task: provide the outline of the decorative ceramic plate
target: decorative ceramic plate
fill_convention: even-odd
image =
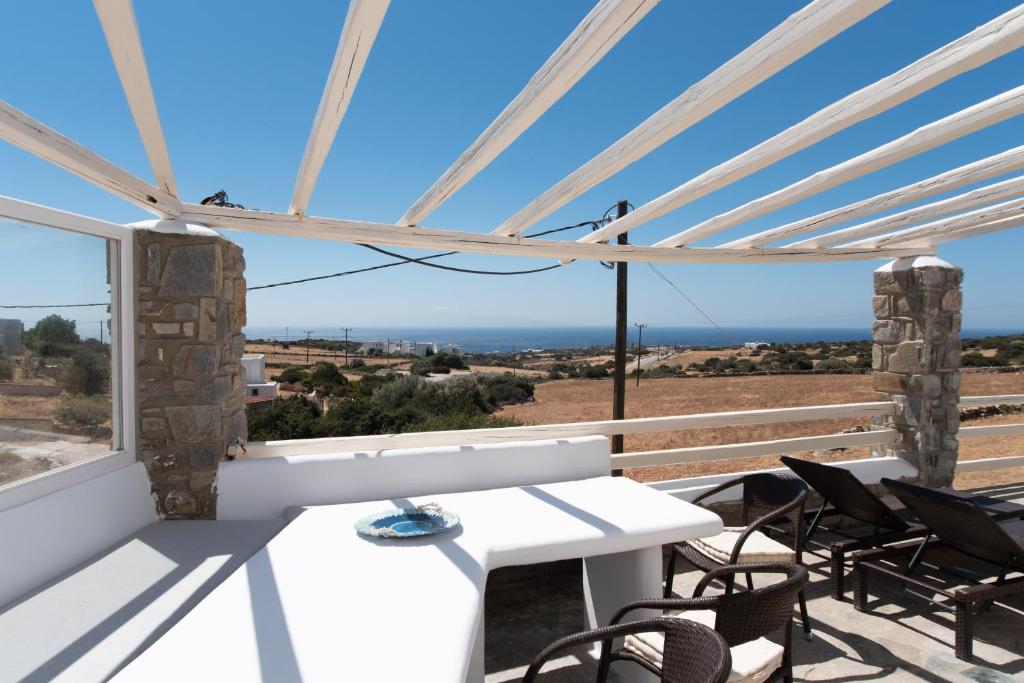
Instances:
[[[413,508],[397,508],[368,515],[356,522],[355,527],[358,533],[369,536],[397,538],[430,535],[445,531],[459,524],[459,517],[453,513],[446,511],[435,505],[425,505]]]

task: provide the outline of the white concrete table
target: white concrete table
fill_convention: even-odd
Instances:
[[[174,681],[202,679],[212,681],[311,681],[396,682],[403,681],[474,682],[483,680],[483,599],[488,571],[496,568],[583,557],[588,627],[605,626],[616,609],[629,600],[661,595],[661,545],[719,533],[722,521],[712,513],[625,478],[600,477],[576,481],[424,497],[306,508],[295,520],[121,673],[117,681]],[[434,501],[461,516],[461,526],[446,533],[418,539],[369,540],[356,535],[352,525],[362,516],[391,507]]]

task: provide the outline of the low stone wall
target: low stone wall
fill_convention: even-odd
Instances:
[[[230,444],[246,437],[247,429],[243,402],[244,382],[240,361],[244,349],[245,299],[244,259],[241,247],[209,232],[180,234],[137,229],[135,246],[138,280],[136,285],[138,453],[148,470],[158,513],[165,518],[214,518],[216,514],[216,480],[218,467]]]

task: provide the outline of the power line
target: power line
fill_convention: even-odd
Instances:
[[[374,266],[335,273],[251,287],[246,290],[250,291],[285,286],[340,277],[412,263],[448,271],[470,274],[505,276],[533,274],[553,270],[562,266],[561,263],[539,268],[517,271],[493,271],[455,267],[429,263],[426,261],[453,255],[460,252],[451,251],[438,253],[416,258],[393,252],[369,244],[355,243],[359,246],[400,260]],[[602,219],[586,221],[572,225],[564,226],[526,235],[528,239],[588,226],[595,230],[611,221],[607,212]]]
[[[0,305],[0,309],[34,309],[57,308],[71,308],[90,307],[109,306],[110,302],[104,302],[102,303],[63,304],[43,305]]]
[[[651,263],[645,264],[660,278],[676,291],[680,295],[697,311],[717,329],[722,335],[724,340],[728,343],[731,338],[719,324],[665,275]]]

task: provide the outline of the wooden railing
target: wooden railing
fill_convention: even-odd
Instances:
[[[673,416],[482,429],[426,432],[249,443],[246,448],[251,458],[361,451],[379,451],[402,448],[480,444],[575,437],[592,435],[637,434],[778,423],[787,423],[856,418],[874,418],[893,414],[896,407],[891,401],[780,408]],[[624,453],[612,456],[613,467],[622,468],[746,458],[804,451],[889,445],[895,442],[898,433],[893,429],[875,428],[868,431],[787,438],[765,441]],[[1024,423],[1017,424],[972,426],[960,427],[960,438],[970,438],[1024,434]],[[958,471],[972,471],[1024,465],[1024,455],[961,462]],[[997,405],[1024,405],[1023,395],[1014,395],[962,397],[959,404],[963,408]]]
[[[456,445],[466,445],[598,435],[633,434],[703,429],[747,425],[815,421],[842,418],[873,418],[894,413],[895,404],[891,402],[867,402],[818,406],[781,408],[674,416],[483,429],[428,432],[251,443],[246,446],[250,457],[264,457],[360,451],[376,451],[403,448]],[[630,453],[613,456],[613,467],[622,467],[741,458],[815,449],[866,446],[892,443],[897,435],[893,429],[880,429],[866,432],[837,434],[760,442]]]
[[[957,463],[957,473],[983,471],[1024,466],[1024,456],[1004,456],[973,460],[963,460]],[[1024,423],[969,426],[961,426],[958,438],[963,439],[998,436],[1024,435]],[[1010,395],[962,397],[959,406],[963,408],[1004,405],[1024,405],[1024,394]]]

